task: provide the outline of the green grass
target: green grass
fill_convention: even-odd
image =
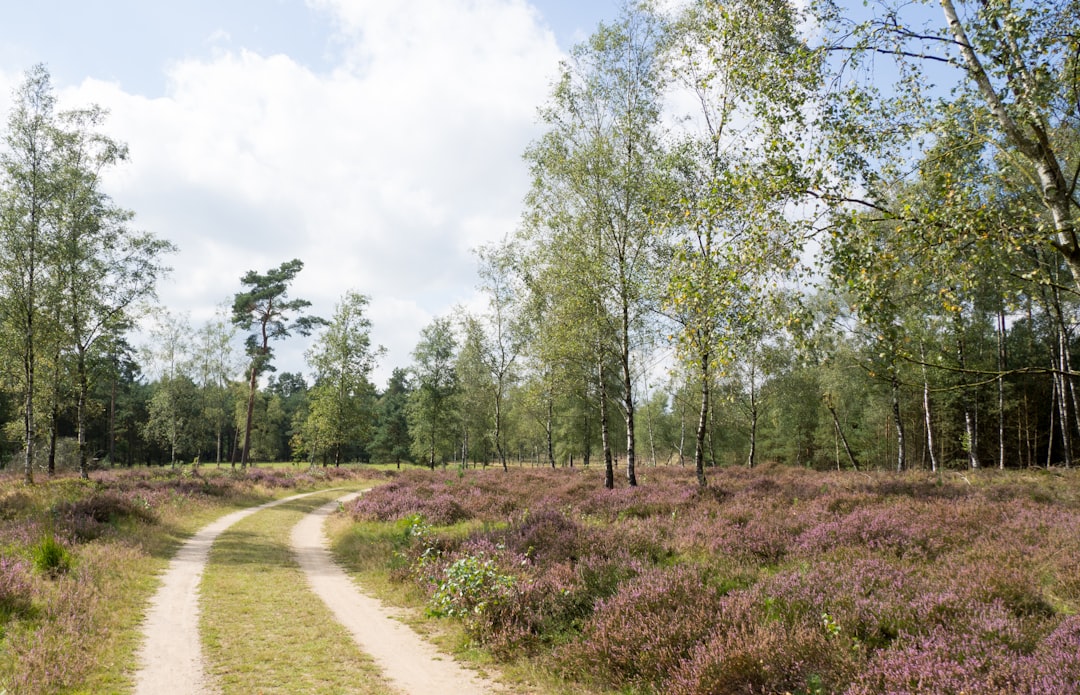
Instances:
[[[213,547],[203,579],[200,628],[202,632],[209,672],[225,693],[347,693],[374,694],[393,693],[372,661],[357,648],[348,632],[335,621],[328,608],[309,589],[288,545],[292,527],[307,513],[343,493],[336,491],[320,493],[274,507],[248,517],[221,535]]]

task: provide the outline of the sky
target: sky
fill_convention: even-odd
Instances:
[[[459,305],[480,306],[474,249],[514,233],[529,183],[522,152],[542,131],[537,118],[565,52],[619,12],[617,0],[39,0],[0,0],[0,110],[6,123],[12,93],[29,67],[42,62],[50,71],[60,110],[98,104],[111,112],[103,131],[130,146],[129,160],[106,173],[102,186],[118,205],[135,212],[134,226],[175,243],[180,250],[168,259],[173,273],[157,287],[160,304],[199,327],[230,303],[248,269],[263,272],[295,257],[305,263],[289,294],[313,302],[312,313],[328,318],[346,290],[368,294],[373,343],[387,348],[372,378],[380,389],[394,367],[407,367],[422,328]],[[307,371],[303,356],[312,339],[296,336],[274,346],[278,371]]]

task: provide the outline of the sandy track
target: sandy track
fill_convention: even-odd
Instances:
[[[462,695],[502,692],[497,686],[460,666],[395,618],[395,614],[376,600],[361,593],[345,572],[334,562],[327,548],[323,525],[326,518],[340,503],[355,497],[359,493],[352,493],[321,507],[308,515],[293,528],[292,545],[298,561],[315,593],[325,602],[339,622],[346,627],[362,650],[371,655],[391,683],[409,695]]]
[[[261,510],[316,493],[303,493],[225,515],[202,529],[181,546],[162,578],[162,583],[153,598],[143,626],[144,641],[139,654],[140,667],[135,678],[137,695],[208,695],[218,692],[205,675],[198,629],[199,618],[198,589],[213,541],[224,531],[242,519]]]

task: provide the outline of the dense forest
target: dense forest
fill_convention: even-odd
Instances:
[[[125,146],[101,135],[102,110],[59,111],[45,67],[29,69],[7,121],[0,158],[0,335],[3,433],[1,464],[35,470],[200,461],[394,461],[424,464],[604,466],[610,488],[617,469],[635,486],[638,465],[695,465],[702,485],[709,466],[776,462],[824,469],[1070,466],[1080,435],[1080,406],[1074,369],[1080,265],[1076,220],[1080,204],[1080,4],[1076,0],[891,3],[875,0],[857,11],[833,2],[695,0],[674,13],[634,3],[570,52],[539,111],[544,133],[523,153],[532,181],[518,229],[477,251],[479,287],[488,305],[435,318],[421,333],[409,364],[399,367],[381,391],[370,380],[381,350],[371,342],[366,295],[348,290],[329,317],[316,318],[288,291],[302,261],[247,275],[217,320],[198,326],[154,303],[154,285],[167,271],[171,243],[135,229],[135,216],[101,190],[100,172],[124,164]],[[310,335],[309,374],[273,371],[273,344]],[[141,347],[131,343],[139,324],[154,326]]]

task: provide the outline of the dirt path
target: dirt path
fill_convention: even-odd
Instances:
[[[224,531],[242,519],[261,510],[316,493],[304,493],[225,515],[202,529],[184,544],[170,563],[162,579],[162,584],[153,598],[143,626],[143,643],[139,656],[140,668],[135,677],[135,695],[210,695],[217,692],[205,675],[198,629],[199,618],[198,587],[214,540]]]
[[[360,592],[343,570],[331,560],[322,526],[328,515],[342,503],[360,493],[352,493],[323,506],[303,518],[293,529],[292,544],[298,561],[315,593],[327,604],[339,622],[347,628],[360,648],[372,656],[388,680],[408,695],[446,694],[465,695],[501,692],[497,686],[464,669],[394,617],[394,613]],[[199,632],[199,586],[214,539],[234,524],[255,512],[318,493],[312,492],[292,496],[226,515],[205,527],[183,544],[168,566],[142,626],[143,639],[135,681],[135,695],[213,695],[219,691],[205,674]]]
[[[347,628],[360,648],[373,657],[389,681],[409,695],[442,695],[450,693],[462,695],[502,692],[497,686],[460,666],[395,618],[395,613],[382,606],[380,602],[363,594],[341,568],[334,563],[327,548],[323,527],[325,519],[340,503],[355,497],[359,493],[352,493],[319,508],[307,516],[293,528],[292,545],[298,561],[315,593],[327,604],[339,622]]]

